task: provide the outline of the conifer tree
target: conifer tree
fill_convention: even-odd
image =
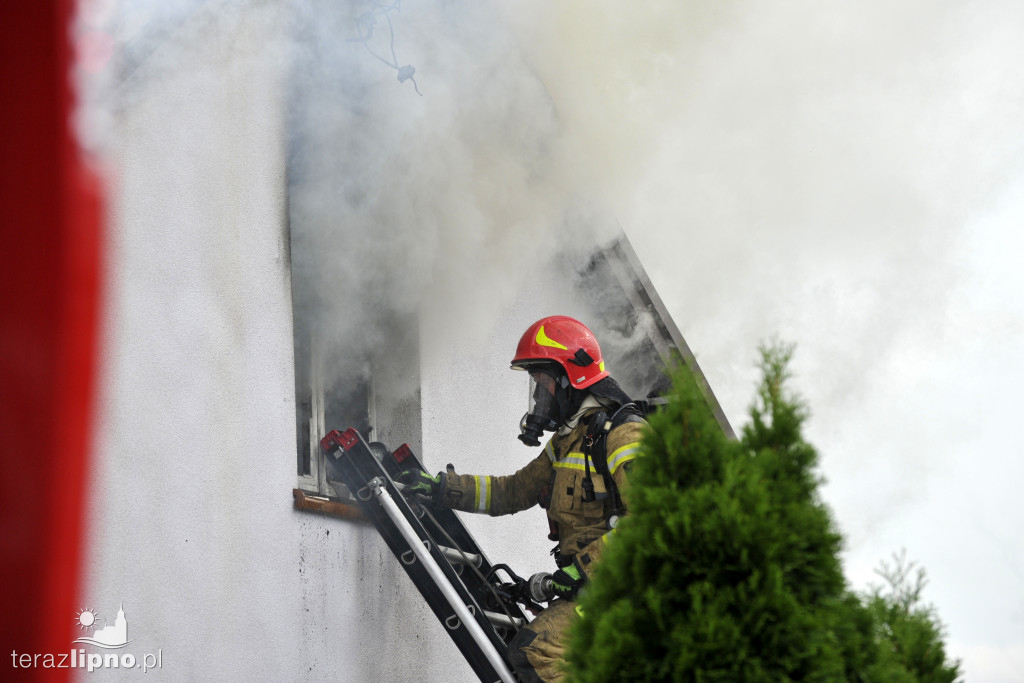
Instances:
[[[778,344],[761,349],[762,382],[740,441],[726,440],[689,372],[676,375],[669,405],[651,416],[640,456],[634,463],[626,496],[630,513],[622,520],[596,575],[579,600],[583,615],[574,628],[568,658],[569,673],[577,681],[942,681],[954,679],[918,677],[898,656],[881,620],[880,603],[866,603],[846,588],[838,555],[842,539],[818,494],[817,453],[801,436],[806,408],[785,389],[792,348]]]
[[[922,593],[927,581],[925,570],[906,558],[905,551],[893,555],[893,564],[882,562],[876,573],[884,579],[886,585],[873,587],[866,597],[867,608],[872,615],[880,647],[894,665],[911,680],[932,683],[953,683],[960,675],[960,662],[948,660],[943,641],[943,629],[933,607],[923,602]]]

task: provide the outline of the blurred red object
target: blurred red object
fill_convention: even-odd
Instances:
[[[102,194],[98,175],[87,165],[70,126],[75,104],[71,85],[73,0],[35,0],[0,3],[0,168],[0,222],[4,238],[0,252],[0,504],[0,577],[7,617],[0,621],[0,644],[8,651],[36,655],[68,653],[74,636],[86,526],[86,504],[98,352],[103,241]],[[3,663],[3,679],[68,680],[69,669],[43,668],[41,659],[34,668],[14,670],[13,662]]]

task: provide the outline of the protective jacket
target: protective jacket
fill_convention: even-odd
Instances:
[[[590,469],[595,496],[593,501],[585,501],[583,483],[586,471],[582,447],[589,419],[599,409],[595,409],[581,416],[576,427],[566,434],[556,433],[548,441],[535,459],[514,474],[505,476],[457,475],[451,467],[442,476],[440,501],[447,506],[461,511],[484,513],[495,516],[515,513],[539,504],[546,509],[553,535],[558,534],[560,564],[564,566],[573,561],[589,578],[609,532],[608,524],[612,503],[603,478],[591,460]],[[606,443],[607,469],[618,487],[624,503],[628,506],[627,473],[630,463],[637,457],[643,422],[627,422],[610,429]]]

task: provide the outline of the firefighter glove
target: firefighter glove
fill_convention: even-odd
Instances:
[[[586,581],[586,577],[583,576],[575,564],[571,564],[566,567],[557,571],[551,576],[552,588],[556,596],[566,599],[574,599]]]
[[[432,477],[422,470],[415,470],[407,470],[399,474],[397,481],[406,485],[404,491],[407,495],[415,494],[435,501],[439,496],[441,485],[441,474]]]

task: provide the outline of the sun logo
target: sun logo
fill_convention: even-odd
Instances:
[[[95,611],[89,608],[87,608],[78,613],[77,621],[83,631],[84,630],[93,627],[95,624],[98,616]]]

